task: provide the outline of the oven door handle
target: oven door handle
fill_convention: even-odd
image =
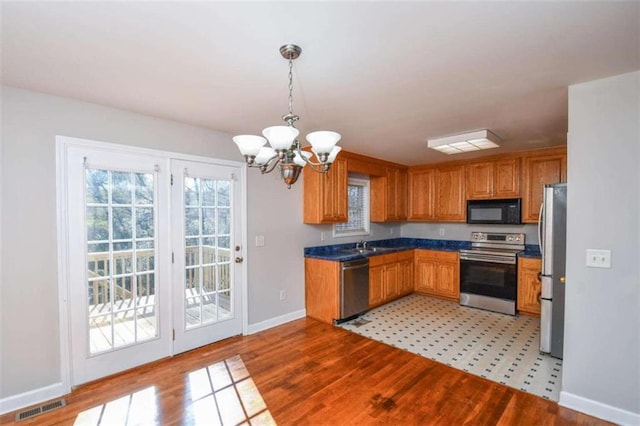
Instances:
[[[492,258],[482,257],[470,255],[461,255],[459,260],[470,261],[489,263],[512,264],[516,264],[516,259],[514,258],[504,259],[506,258]]]

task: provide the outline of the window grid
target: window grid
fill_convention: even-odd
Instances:
[[[334,236],[345,236],[368,235],[370,227],[369,200],[369,181],[364,179],[349,178],[347,191],[348,201],[348,221],[345,223],[334,224]]]

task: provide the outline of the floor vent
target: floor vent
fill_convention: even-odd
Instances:
[[[49,402],[40,406],[32,407],[25,410],[16,414],[15,419],[16,422],[31,418],[36,416],[65,406],[66,404],[65,399],[61,399],[55,401]]]

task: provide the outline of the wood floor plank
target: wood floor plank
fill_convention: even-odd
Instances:
[[[85,385],[66,396],[67,406],[22,422],[18,426],[30,424],[47,425],[73,425],[79,414],[89,419],[109,407],[127,406],[130,412],[144,417],[146,423],[167,425],[216,424],[214,397],[201,392],[195,402],[195,389],[190,388],[189,377],[203,370],[214,383],[213,390],[226,386],[216,378],[222,374],[218,363],[227,359],[227,367],[235,381],[246,380],[237,389],[246,412],[258,412],[257,407],[267,407],[254,421],[269,424],[271,417],[278,425],[361,425],[378,424],[413,425],[604,425],[609,423],[559,406],[554,402],[480,378],[419,356],[308,318],[295,321],[254,335],[236,337]],[[245,397],[258,391],[265,403],[248,401]],[[1,424],[13,424],[13,414],[0,417]],[[234,413],[223,413],[222,418],[237,419],[238,407]],[[234,399],[229,387],[219,399]],[[143,399],[146,408],[142,412],[134,403]],[[114,412],[108,414],[116,418],[124,413]]]

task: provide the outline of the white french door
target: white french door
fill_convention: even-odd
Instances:
[[[170,173],[167,159],[109,151],[72,147],[67,150],[67,198],[69,259],[69,312],[71,336],[72,385],[80,384],[167,356],[171,355],[171,315],[169,270],[169,203],[168,190]]]
[[[174,291],[173,304],[175,331],[174,352],[178,353],[242,333],[242,287],[240,283],[242,255],[240,242],[238,237],[241,233],[240,182],[240,169],[236,167],[215,165],[200,162],[172,160],[173,183],[172,187],[173,249],[173,287]]]
[[[243,324],[243,279],[240,250],[242,230],[242,168],[238,166],[172,159],[167,153],[150,150],[131,149],[105,144],[61,138],[64,142],[59,144],[60,166],[64,168],[60,200],[63,206],[62,268],[68,297],[66,309],[69,321],[71,385],[77,385],[241,333]]]

